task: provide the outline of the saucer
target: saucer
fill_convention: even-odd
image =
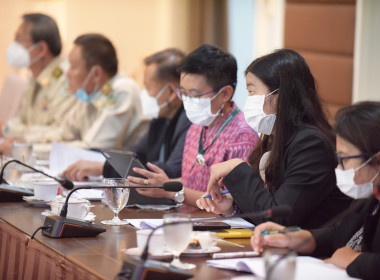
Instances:
[[[181,255],[181,257],[202,257],[207,256],[213,253],[215,253],[221,251],[221,248],[217,246],[214,246],[208,249],[186,249]]]
[[[149,259],[153,259],[160,260],[170,259],[173,257],[172,253],[168,252],[169,251],[164,251],[164,252],[157,254],[149,254],[148,257]],[[126,254],[128,255],[135,256],[141,256],[142,252],[138,247],[133,247],[135,248],[122,249],[121,251]]]
[[[83,219],[68,217],[68,218],[80,220],[83,220],[87,222],[94,222],[96,217],[96,216],[93,212],[89,212],[85,218]],[[45,216],[56,215],[56,214],[49,210],[44,210],[46,211],[41,212],[41,215]]]
[[[38,207],[51,207],[47,204],[50,203],[47,201],[36,199],[35,196],[22,196],[23,200],[27,202],[29,204]]]

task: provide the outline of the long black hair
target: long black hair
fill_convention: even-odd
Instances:
[[[249,158],[250,163],[254,171],[259,175],[259,163],[262,156],[266,151],[271,151],[265,170],[266,186],[272,193],[276,191],[284,180],[284,164],[285,144],[300,127],[314,127],[320,130],[330,144],[333,150],[335,143],[335,139],[331,128],[322,110],[316,89],[314,78],[306,62],[302,56],[293,50],[287,49],[281,49],[272,53],[256,59],[246,69],[245,74],[252,73],[264,83],[268,88],[270,92],[280,89],[270,96],[269,101],[273,100],[273,97],[278,94],[276,113],[276,119],[273,130],[275,133],[269,136],[267,135],[262,136],[261,142],[252,153]]]

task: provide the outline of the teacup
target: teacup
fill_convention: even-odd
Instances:
[[[34,183],[34,195],[36,199],[40,200],[49,201],[55,198],[56,197],[59,185],[60,184],[56,182],[52,182],[46,181],[48,182],[38,182]]]
[[[158,255],[163,253],[165,248],[165,241],[163,231],[160,229],[154,232],[150,240],[149,245],[149,253],[153,255]],[[142,229],[144,230],[139,230],[136,232],[137,238],[137,246],[141,252],[144,250],[149,236],[152,230],[150,229]]]
[[[208,250],[212,248],[216,245],[216,239],[214,235],[210,232],[206,231],[201,231],[197,232],[193,232],[193,238],[197,239],[198,240],[200,245],[203,250]]]
[[[85,199],[74,198],[70,198],[68,204],[68,206],[67,217],[77,219],[83,219],[87,216],[90,211],[91,205],[90,201],[89,201]],[[52,209],[53,214],[58,215],[59,215],[63,206],[65,202],[65,199],[61,199],[57,197],[57,199],[50,201],[51,211]]]

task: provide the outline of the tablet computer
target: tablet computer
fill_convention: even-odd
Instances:
[[[145,178],[145,177],[141,175],[134,172],[132,168],[136,167],[144,169],[147,169],[141,162],[137,157],[136,153],[127,151],[120,151],[110,150],[108,151],[102,151],[102,153],[111,166],[113,167],[122,178],[126,178],[128,176],[133,176],[141,178]]]

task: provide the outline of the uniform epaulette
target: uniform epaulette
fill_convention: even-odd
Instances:
[[[112,86],[108,83],[106,83],[102,88],[103,95],[108,96],[108,95],[111,91],[112,90]]]
[[[56,78],[57,79],[63,74],[63,70],[58,66],[53,70],[52,75],[52,76]]]

